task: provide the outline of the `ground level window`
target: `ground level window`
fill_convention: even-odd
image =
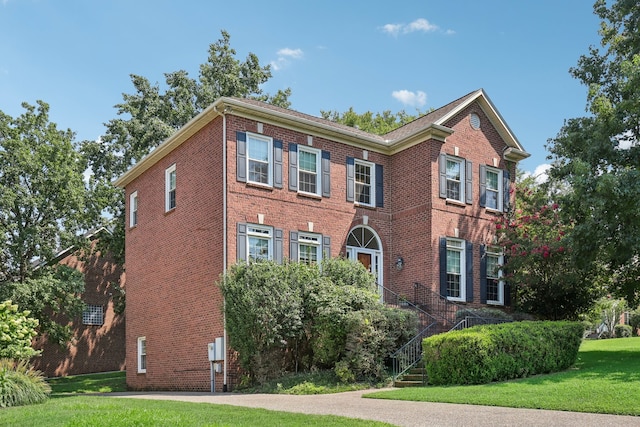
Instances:
[[[137,341],[138,351],[138,373],[146,373],[147,363],[146,341],[146,337],[139,337]]]
[[[504,285],[501,279],[501,273],[500,268],[503,263],[503,256],[499,249],[491,247],[487,249],[486,256],[486,269],[487,302],[495,304],[504,304]]]
[[[298,240],[299,248],[299,262],[309,264],[313,264],[318,263],[321,259],[321,236],[312,234],[304,234],[300,233]]]
[[[464,241],[455,239],[447,239],[446,245],[446,285],[447,297],[456,300],[464,300],[465,283],[464,276]]]
[[[270,227],[247,226],[248,250],[248,254],[249,260],[255,261],[258,260],[267,260],[272,258],[271,251],[272,231]]]

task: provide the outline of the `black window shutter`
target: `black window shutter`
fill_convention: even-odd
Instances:
[[[283,230],[275,228],[274,231],[274,259],[277,264],[282,264],[283,260]]]
[[[323,234],[322,239],[322,252],[323,258],[331,258],[331,237]]]
[[[376,201],[376,207],[384,207],[384,196],[383,173],[383,165],[379,164],[375,164],[375,176],[376,198],[375,203]]]
[[[247,154],[246,151],[246,133],[238,131],[236,133],[236,157],[237,177],[237,181],[243,182],[247,182],[247,172],[246,168],[247,164],[246,159]]]
[[[504,305],[507,306],[511,306],[511,286],[509,283],[505,282],[503,283],[504,289],[503,287],[504,297]],[[506,265],[508,262],[508,258],[505,254],[503,257],[503,263]]]
[[[465,163],[465,201],[468,205],[473,203],[473,184],[472,180],[473,172],[472,162],[467,160]]]
[[[510,200],[510,175],[509,171],[506,169],[504,170],[503,171],[503,199],[504,197],[503,206],[503,211],[506,212],[509,210]]]
[[[473,243],[466,240],[465,244],[466,248],[465,249],[466,263],[465,261],[466,273],[466,278],[465,276],[466,284],[466,296],[465,300],[468,302],[473,302]]]
[[[350,202],[355,202],[355,162],[353,157],[346,157],[346,177],[347,181],[346,196],[346,200]]]
[[[242,223],[237,223],[237,235],[236,248],[237,256],[236,258],[238,262],[245,261],[247,260],[247,238],[246,240],[247,232],[247,228],[246,224]]]
[[[297,262],[299,257],[298,252],[299,248],[298,239],[298,232],[296,231],[290,231],[290,258],[292,261]]]
[[[440,154],[439,161],[439,197],[443,198],[447,197],[446,174],[446,154]]]
[[[273,143],[274,168],[273,173],[273,184],[274,188],[283,188],[283,142],[280,140],[274,140]]]
[[[486,245],[480,245],[480,302],[486,305],[487,299],[487,270],[486,249]]]
[[[445,298],[448,296],[447,293],[447,241],[446,237],[441,237],[439,244],[439,253],[440,275],[440,295]]]
[[[484,165],[480,165],[479,174],[480,180],[479,178],[480,184],[480,206],[485,208],[486,204],[486,166]]]
[[[293,143],[289,143],[289,190],[293,191],[297,191],[298,187],[298,159],[297,144]]]
[[[330,153],[327,151],[321,151],[321,159],[322,181],[322,197],[330,197],[331,184],[330,181],[331,176],[330,171],[330,164],[331,166],[330,157]]]

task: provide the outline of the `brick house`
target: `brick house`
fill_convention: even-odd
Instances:
[[[413,295],[417,285],[458,303],[473,307],[509,305],[508,291],[492,267],[503,262],[500,250],[494,247],[493,220],[510,206],[517,162],[528,156],[483,90],[474,91],[386,135],[379,136],[312,116],[247,99],[220,98],[114,182],[125,190],[127,203],[126,251],[127,285],[126,362],[128,387],[135,389],[210,390],[210,367],[207,356],[207,343],[225,335],[221,293],[215,284],[228,265],[254,258],[285,259],[308,262],[341,255],[361,262],[376,275],[382,296],[387,289],[395,295]],[[232,363],[226,361],[220,373],[215,374],[217,391],[237,382]]]
[[[69,320],[72,331],[72,340],[64,346],[49,342],[45,336],[36,337],[33,348],[43,351],[41,356],[31,359],[35,369],[42,371],[47,377],[53,377],[124,370],[125,356],[125,314],[117,314],[114,309],[114,283],[124,287],[124,272],[110,257],[95,253],[89,256],[83,256],[82,252],[73,247],[60,252],[54,261],[78,270],[84,275],[85,289],[81,296],[87,307],[81,317]],[[96,237],[96,232],[88,237],[92,239]]]

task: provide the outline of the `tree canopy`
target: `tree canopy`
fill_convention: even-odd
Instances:
[[[604,0],[598,0],[594,5],[594,12],[601,20],[601,48],[591,47],[588,54],[580,57],[576,66],[569,72],[588,88],[587,103],[588,116],[567,120],[557,137],[549,141],[548,145],[553,163],[549,173],[552,180],[560,183],[569,190],[557,197],[563,208],[562,215],[572,220],[575,225],[572,235],[573,261],[578,267],[587,270],[605,268],[612,279],[611,290],[616,296],[625,297],[633,306],[640,301],[640,205],[640,143],[640,50],[640,3],[629,0],[619,0],[609,4]]]
[[[67,321],[60,319],[52,319],[51,315],[64,313],[70,315],[81,311],[83,305],[78,296],[84,286],[81,274],[50,265],[61,248],[83,244],[82,233],[93,220],[87,210],[86,189],[82,177],[87,164],[72,142],[73,134],[70,130],[58,130],[55,124],[49,121],[49,105],[39,100],[35,106],[24,103],[25,112],[16,119],[0,111],[0,299],[5,300],[11,299],[23,310],[29,310],[40,323],[40,332],[46,332],[56,340],[63,341],[68,337],[68,331],[64,325]]]
[[[123,95],[123,102],[115,106],[118,117],[106,122],[106,133],[98,141],[83,141],[81,150],[87,156],[92,173],[91,186],[92,197],[99,203],[99,207],[114,219],[114,232],[100,241],[107,245],[118,262],[124,263],[124,198],[122,192],[112,186],[111,182],[184,125],[218,98],[225,96],[257,99],[285,108],[289,108],[291,89],[279,90],[273,96],[264,92],[261,86],[272,77],[270,65],[261,65],[257,56],[250,52],[243,61],[236,57],[236,51],[230,45],[230,34],[223,30],[220,39],[210,45],[206,62],[200,65],[199,78],[194,80],[185,70],[165,73],[165,85],[153,84],[145,77],[138,75],[130,75],[135,93]]]
[[[407,113],[403,110],[394,114],[390,110],[386,110],[381,113],[374,113],[370,111],[360,114],[351,107],[343,113],[334,110],[326,111],[321,111],[321,116],[326,119],[371,133],[379,135],[385,134],[418,118],[422,113],[418,112],[415,116]]]

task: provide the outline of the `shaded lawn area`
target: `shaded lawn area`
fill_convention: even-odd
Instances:
[[[41,404],[3,409],[0,413],[0,426],[63,426],[67,427],[158,426],[259,426],[263,427],[294,426],[390,426],[385,423],[334,416],[309,415],[281,412],[224,405],[170,401],[161,401],[93,396],[65,396],[59,395]]]
[[[470,386],[430,386],[418,388],[397,389],[371,393],[364,396],[371,398],[469,404],[523,408],[543,409],[626,415],[640,415],[640,337],[602,340],[585,340],[581,345],[577,362],[573,368],[563,372],[504,382]]]
[[[47,380],[52,389],[52,395],[72,393],[105,393],[126,391],[126,374],[123,370],[118,372],[110,372],[51,378]]]

